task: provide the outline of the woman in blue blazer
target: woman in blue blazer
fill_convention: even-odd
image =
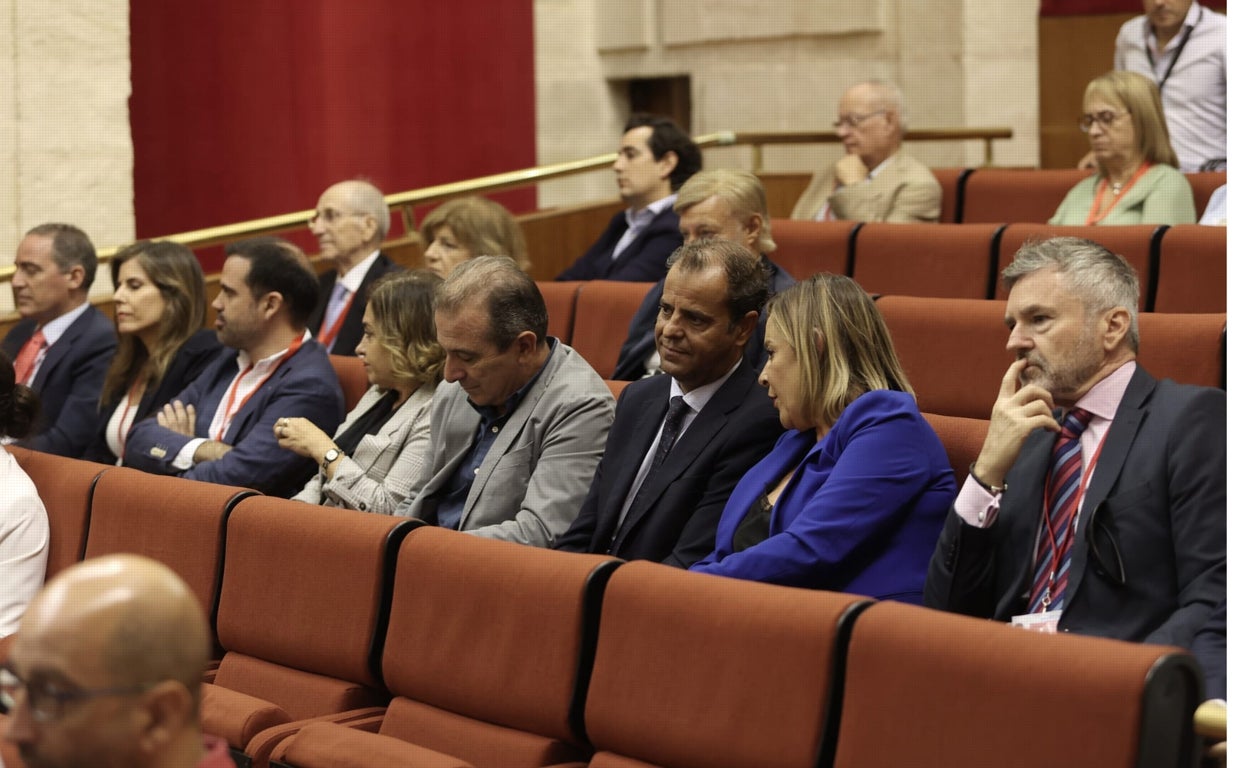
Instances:
[[[770,307],[765,339],[769,358],[760,375],[787,431],[770,452],[736,486],[721,516],[714,552],[690,569],[744,579],[851,593],[920,604],[929,560],[956,493],[954,476],[941,442],[919,411],[885,325],[871,297],[847,276],[819,274],[775,296]]]

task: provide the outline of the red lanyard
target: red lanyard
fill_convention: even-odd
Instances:
[[[1106,209],[1099,214],[1102,197],[1107,187],[1106,181],[1099,184],[1090,212],[1084,224],[1090,226],[1097,224],[1109,214],[1118,202],[1129,190],[1151,167],[1149,162],[1145,162],[1125,185],[1116,194]]]
[[[356,296],[356,292],[352,292],[338,314],[336,319],[331,328],[325,331],[321,331],[317,340],[325,347],[330,349],[341,329],[347,315]]]
[[[1048,474],[1044,489],[1044,521],[1048,538],[1048,544],[1052,553],[1047,593],[1054,592],[1054,584],[1059,574],[1059,566],[1070,545],[1065,536],[1065,545],[1062,550],[1058,548],[1050,519],[1051,499],[1053,472]],[[1071,525],[1075,526],[1080,504],[1088,482],[1092,475],[1106,439],[1109,434],[1109,428],[1099,442],[1077,488],[1069,501],[1073,510],[1073,520]]]
[[[218,442],[222,442],[225,434],[235,414],[244,408],[249,399],[257,392],[285,361],[291,357],[299,349],[303,342],[304,335],[296,338],[267,374],[255,384],[240,402],[234,406],[234,401],[242,379],[255,367],[254,362],[247,366],[235,379],[229,390],[223,422],[217,435],[214,439]]]

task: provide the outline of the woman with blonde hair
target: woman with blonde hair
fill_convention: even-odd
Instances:
[[[769,357],[758,380],[767,388],[786,431],[771,451],[740,480],[723,511],[713,552],[691,570],[759,581],[866,595],[920,604],[928,564],[957,489],[944,447],[919,411],[885,325],[871,297],[849,277],[819,273],[773,298],[764,336]]]
[[[1085,91],[1079,128],[1088,135],[1098,172],[1077,183],[1067,194],[1049,223],[1053,225],[1114,225],[1195,223],[1196,217],[1191,187],[1178,168],[1179,161],[1171,146],[1160,96],[1156,84],[1144,76],[1131,71],[1111,71],[1091,81]]]
[[[321,470],[292,499],[318,504],[390,515],[409,493],[428,448],[430,437],[429,406],[436,387],[442,377],[445,355],[436,338],[433,320],[432,298],[442,278],[424,269],[386,274],[374,283],[363,316],[363,334],[355,353],[363,361],[371,386],[332,437],[305,418],[280,418],[273,427],[280,446],[314,460]]]
[[[449,200],[431,211],[422,222],[421,233],[428,245],[425,254],[427,268],[444,278],[459,264],[480,255],[497,255],[511,257],[523,271],[529,271],[530,266],[523,234],[512,214],[500,204],[483,197],[471,196]]]
[[[113,298],[118,344],[100,395],[100,422],[96,440],[83,457],[101,462],[120,463],[128,433],[133,424],[155,413],[197,378],[222,348],[214,331],[204,329],[207,305],[203,272],[193,251],[175,242],[141,240],[120,250],[109,263],[115,292]]]

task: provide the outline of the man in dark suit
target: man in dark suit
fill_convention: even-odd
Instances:
[[[236,486],[249,487],[269,495],[290,496],[304,485],[315,469],[315,463],[277,445],[277,422],[303,417],[331,435],[344,416],[343,394],[324,347],[312,338],[304,325],[317,297],[317,285],[308,261],[297,247],[278,238],[262,237],[230,243],[220,279],[220,292],[213,305],[217,313],[216,331],[225,348],[203,374],[153,417],[135,424],[126,443],[125,464],[147,471]]]
[[[334,268],[319,277],[319,298],[307,322],[307,327],[317,340],[333,354],[353,356],[362,334],[362,319],[370,285],[381,276],[401,268],[378,250],[389,230],[390,213],[381,191],[367,181],[349,180],[330,186],[321,196],[308,225],[320,244],[321,254],[334,262]]]
[[[749,172],[731,169],[718,169],[698,173],[685,183],[678,194],[674,209],[680,217],[679,228],[685,242],[690,243],[709,237],[724,239],[743,245],[767,271],[769,295],[777,294],[796,283],[790,275],[767,257],[777,247],[772,237],[764,187],[758,178]],[[661,281],[648,292],[631,321],[612,379],[632,381],[660,371],[660,359],[656,349],[654,328],[664,287]],[[765,364],[764,332],[766,315],[763,309],[745,350],[745,360],[757,371]]]
[[[117,344],[113,323],[87,301],[98,263],[93,245],[84,232],[70,224],[48,223],[27,231],[17,250],[12,288],[16,309],[23,318],[6,336],[1,346],[14,362],[18,383],[25,383],[40,394],[42,410],[39,426],[23,444],[34,449],[70,457],[80,457],[93,438],[98,404],[105,375]]]
[[[595,280],[600,279],[642,282],[660,280],[666,272],[666,259],[682,242],[676,213],[672,209],[680,186],[702,167],[701,152],[692,139],[670,119],[637,112],[627,122],[613,168],[620,194],[627,208],[615,215],[601,236],[584,255],[558,276],[556,280]]]
[[[1092,241],[1058,237],[1024,246],[1002,276],[1011,293],[1007,305],[1008,347],[1017,357],[1002,381],[986,438],[948,518],[929,571],[924,598],[929,606],[1040,629],[1187,646],[1226,593],[1226,397],[1222,390],[1155,380],[1136,362],[1138,279],[1128,263]]]
[[[741,475],[769,451],[782,431],[777,413],[742,355],[768,295],[767,274],[746,248],[724,239],[705,239],[676,250],[663,289],[655,334],[667,374],[634,383],[622,392],[606,447],[579,516],[554,545],[558,550],[607,553],[630,559],[646,559],[686,568],[710,553],[722,510]]]

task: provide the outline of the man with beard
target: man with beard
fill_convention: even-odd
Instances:
[[[302,416],[331,435],[344,417],[343,395],[324,346],[314,340],[306,329],[306,321],[315,304],[318,293],[315,277],[304,254],[296,246],[279,238],[260,237],[229,244],[220,278],[220,292],[214,302],[218,338],[225,347],[200,378],[176,396],[163,410],[133,426],[126,444],[124,463],[147,471],[254,489],[269,495],[290,496],[302,488],[315,469],[314,461],[279,447],[277,420]]]
[[[1023,246],[1002,276],[1011,294],[1007,304],[1008,348],[1017,358],[1003,378],[984,442],[949,516],[930,567],[925,590],[926,605],[1045,631],[1061,631],[1187,647],[1226,594],[1226,409],[1224,391],[1155,379],[1136,362],[1138,278],[1129,263],[1093,242],[1076,238],[1055,238]]]

